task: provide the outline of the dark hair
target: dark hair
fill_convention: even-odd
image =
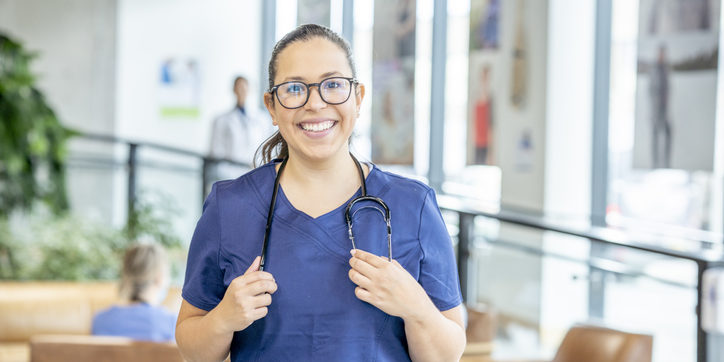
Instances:
[[[287,34],[280,40],[276,44],[272,52],[268,67],[268,92],[274,85],[274,81],[277,71],[277,59],[279,54],[291,44],[300,41],[306,41],[316,38],[323,38],[337,45],[345,52],[348,63],[352,71],[352,76],[356,78],[356,70],[350,45],[345,39],[327,27],[315,24],[305,24],[299,26],[295,29]],[[261,158],[262,164],[270,162],[274,158],[283,158],[288,156],[288,147],[286,142],[278,130],[273,135],[268,138],[256,151],[254,159],[255,167],[257,159]],[[273,96],[271,101],[274,102]]]
[[[247,83],[248,85],[248,80],[246,77],[239,75],[240,76],[236,76],[233,83],[233,88],[231,89],[235,90],[237,85],[239,81],[243,81]]]

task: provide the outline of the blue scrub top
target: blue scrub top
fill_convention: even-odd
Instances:
[[[348,237],[344,212],[347,202],[326,214],[314,218],[294,208],[280,186],[278,194],[267,252],[265,270],[274,276],[279,289],[273,295],[267,316],[234,334],[231,346],[231,361],[401,361],[410,360],[402,319],[388,315],[372,305],[357,299],[354,293],[355,285],[348,278],[351,243]],[[189,303],[208,312],[218,305],[231,281],[243,273],[261,252],[265,225],[276,172],[273,161],[236,179],[215,183],[204,205],[204,209],[191,242],[182,296]],[[383,199],[390,208],[392,231],[392,255],[422,286],[439,310],[444,311],[457,306],[462,302],[452,244],[436,202],[434,191],[422,183],[389,173],[373,167],[366,180],[367,194]],[[356,248],[387,257],[386,227],[380,214],[373,209],[361,209],[353,219]]]
[[[126,306],[112,306],[100,312],[94,316],[92,324],[92,334],[96,335],[128,337],[132,339],[159,342],[168,342],[174,340],[175,331],[175,327],[177,316],[161,307],[149,305],[145,302]]]

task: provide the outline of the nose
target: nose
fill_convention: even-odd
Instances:
[[[309,98],[305,106],[305,109],[313,111],[317,111],[321,109],[326,108],[327,104],[321,97],[320,91],[319,89],[319,85],[309,86]]]

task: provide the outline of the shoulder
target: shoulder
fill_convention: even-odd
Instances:
[[[229,120],[232,120],[236,118],[236,113],[237,113],[235,108],[231,108],[233,109],[228,110],[223,113],[219,114],[213,121],[217,123],[222,122],[229,122]]]
[[[96,313],[93,318],[94,322],[102,321],[112,315],[114,312],[118,307],[114,305],[107,308],[101,310]]]
[[[369,182],[368,191],[370,195],[379,197],[385,201],[391,209],[395,210],[397,215],[420,215],[423,208],[431,194],[434,199],[434,193],[433,189],[421,181],[406,177],[380,169],[376,164],[371,174],[373,182]]]
[[[176,315],[162,306],[153,306],[150,308],[152,315],[161,320],[165,320],[174,319],[176,318]]]
[[[270,162],[266,164],[253,169],[235,179],[218,181],[214,183],[213,188],[215,188],[217,193],[237,192],[242,189],[268,183],[269,181],[273,182],[275,174],[275,162]]]
[[[261,200],[265,200],[270,197],[271,191],[271,185],[273,185],[275,174],[275,162],[271,162],[254,169],[235,179],[219,181],[214,183],[211,193],[207,198],[220,202],[223,200],[230,202],[238,202],[242,200],[246,202],[255,202]]]
[[[434,192],[432,188],[421,181],[410,178],[394,173],[380,169],[376,164],[371,173],[373,173],[375,177],[375,181],[379,183],[378,190],[377,190],[381,195],[386,194],[401,195],[399,196],[408,200],[418,199],[422,200],[429,194]]]
[[[100,328],[117,323],[118,321],[127,319],[128,315],[128,308],[123,306],[113,305],[96,313],[93,317],[92,323],[96,328]]]

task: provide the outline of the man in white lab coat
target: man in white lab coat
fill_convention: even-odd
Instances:
[[[235,78],[233,90],[236,96],[237,102],[234,108],[218,117],[213,121],[209,154],[212,158],[221,159],[226,159],[247,164],[252,167],[254,154],[257,148],[270,134],[270,122],[252,107],[246,107],[246,99],[248,91],[248,82],[246,78],[239,76]]]

